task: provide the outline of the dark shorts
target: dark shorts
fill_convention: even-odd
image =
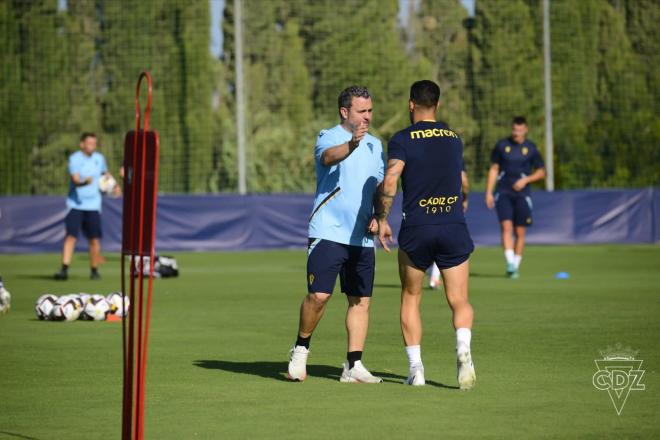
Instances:
[[[496,208],[499,221],[511,220],[515,226],[532,226],[532,203],[530,195],[518,194],[499,193],[495,195],[496,201]]]
[[[82,230],[86,238],[91,239],[101,238],[102,236],[101,216],[99,211],[86,211],[74,209],[71,209],[68,213],[65,219],[66,229],[66,235],[76,237],[78,237],[80,230]]]
[[[338,274],[340,278],[341,289],[347,296],[366,297],[372,297],[375,269],[375,249],[371,247],[351,246],[327,240],[310,238],[308,248],[307,273],[308,293],[325,293],[332,294]]]
[[[406,253],[414,265],[419,269],[426,270],[434,261],[440,269],[448,269],[459,265],[467,260],[475,248],[466,224],[457,223],[455,224],[408,226],[403,226],[399,234],[398,239],[399,247]]]

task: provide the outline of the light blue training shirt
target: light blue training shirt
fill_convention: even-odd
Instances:
[[[66,202],[68,209],[74,209],[86,211],[101,211],[102,198],[99,186],[99,179],[103,174],[107,172],[107,166],[105,158],[101,153],[95,152],[89,156],[81,151],[77,151],[70,156],[68,162],[68,171],[70,175],[78,173],[81,181],[88,177],[92,177],[92,183],[82,186],[77,186],[70,180],[69,192]]]
[[[317,185],[315,201],[309,224],[309,237],[327,240],[348,245],[367,247],[374,247],[373,238],[366,230],[373,213],[373,198],[377,185],[382,182],[384,175],[384,154],[382,145],[379,139],[367,133],[358,146],[349,156],[336,165],[324,166],[321,162],[322,153],[327,149],[350,141],[352,134],[339,125],[330,129],[321,131],[317,139],[315,150]]]

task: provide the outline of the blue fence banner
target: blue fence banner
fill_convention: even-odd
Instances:
[[[157,251],[213,251],[288,248],[301,248],[307,246],[307,224],[313,202],[313,196],[308,194],[272,194],[268,195],[163,195],[159,197],[157,225]],[[534,225],[529,228],[527,240],[528,244],[644,243],[660,243],[660,191],[654,188],[629,190],[585,190],[548,192],[538,191],[533,193]],[[65,202],[63,197],[51,196],[0,196],[0,253],[60,252],[64,234]],[[483,193],[471,193],[466,217],[473,239],[478,246],[498,245],[500,241],[496,213],[485,206]],[[122,199],[105,198],[103,205],[102,217],[103,229],[103,250],[108,251],[120,251]],[[398,231],[401,221],[401,195],[395,199],[391,221],[394,231]],[[80,239],[77,244],[80,249],[87,248],[86,240]]]

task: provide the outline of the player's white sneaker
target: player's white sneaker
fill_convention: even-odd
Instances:
[[[476,374],[469,349],[467,350],[457,350],[457,376],[459,388],[463,390],[467,390],[473,388],[476,382]]]
[[[353,368],[349,369],[348,366],[348,361],[343,364],[343,370],[342,374],[340,378],[340,382],[347,383],[378,383],[382,382],[382,379],[371,374],[362,363],[361,361],[355,361]]]
[[[308,349],[302,346],[294,346],[290,351],[290,357],[288,367],[288,373],[287,377],[291,380],[296,381],[303,381],[307,378],[306,368],[306,364],[309,353]]]
[[[404,384],[408,385],[417,386],[424,386],[425,384],[424,370],[423,366],[417,366],[419,367],[414,367],[410,370],[409,375]]]

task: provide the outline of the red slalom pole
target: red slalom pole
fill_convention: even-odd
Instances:
[[[123,217],[121,282],[123,295],[122,306],[126,309],[126,297],[130,302],[130,312],[122,322],[123,375],[122,440],[141,440],[144,436],[144,412],[147,351],[153,287],[153,272],[155,256],[155,238],[159,145],[157,132],[149,129],[152,95],[152,80],[150,74],[145,71],[140,74],[136,87],[135,103],[136,128],[126,134],[124,149],[124,204]],[[139,105],[140,89],[143,79],[147,81],[148,97],[144,115],[144,128],[141,127],[142,118]],[[149,257],[148,285],[145,299],[144,280],[144,257]],[[130,266],[129,276],[128,297],[126,293],[126,276],[125,265],[128,258]]]

